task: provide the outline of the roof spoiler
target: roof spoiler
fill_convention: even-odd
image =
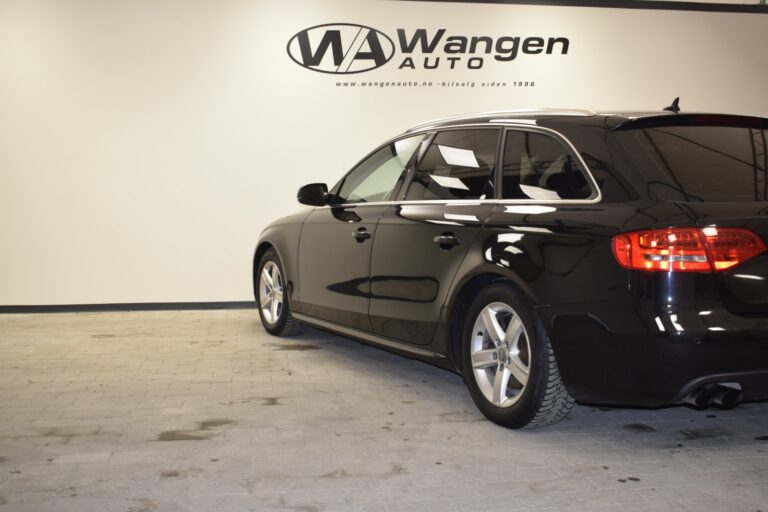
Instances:
[[[663,113],[663,114],[633,118],[612,117],[608,121],[608,126],[612,131],[652,128],[671,126],[713,126],[736,127],[759,129],[768,129],[768,118],[725,114],[689,114]]]

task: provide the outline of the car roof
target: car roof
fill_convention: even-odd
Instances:
[[[762,126],[768,121],[764,118],[721,114],[699,113],[676,113],[669,111],[603,111],[599,112],[580,109],[520,109],[516,110],[505,110],[468,114],[436,119],[415,125],[408,129],[405,133],[469,124],[501,124],[508,123],[535,124],[540,120],[569,118],[578,123],[578,119],[583,119],[585,124],[594,125],[596,117],[602,119],[607,127],[612,130],[628,127],[639,124],[655,123],[664,124],[674,120],[709,119],[717,119],[721,122],[731,121],[742,122],[748,119],[756,121]]]

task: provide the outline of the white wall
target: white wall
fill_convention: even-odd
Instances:
[[[305,181],[334,181],[376,144],[421,120],[465,112],[518,107],[578,107],[600,109],[658,109],[680,94],[683,109],[768,115],[766,49],[768,45],[768,15],[444,3],[253,0],[127,2],[115,0],[0,0],[0,305],[129,302],[249,300],[251,251],[261,229],[272,219],[296,210],[295,191]],[[347,21],[375,27],[396,40],[396,28],[445,28],[452,33],[468,35],[566,36],[571,43],[568,55],[522,56],[510,63],[491,62],[481,71],[398,71],[401,54],[380,69],[347,78],[361,80],[535,80],[534,88],[336,88],[339,77],[302,69],[287,56],[286,43],[296,32],[313,25]]]

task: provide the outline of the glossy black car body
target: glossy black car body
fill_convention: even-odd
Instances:
[[[495,113],[449,119],[418,126],[404,134],[425,133],[427,141],[438,131],[468,127],[498,130],[497,169],[502,168],[506,131],[523,130],[545,134],[561,142],[585,170],[594,194],[586,199],[501,199],[501,179],[497,170],[493,194],[480,200],[403,201],[427,142],[410,162],[387,201],[318,206],[279,220],[265,229],[256,249],[255,266],[266,251],[273,247],[284,265],[287,298],[294,316],[303,322],[462,373],[462,322],[473,297],[490,284],[503,279],[527,298],[548,334],[568,393],[579,402],[648,406],[676,404],[707,383],[738,383],[743,401],[768,399],[768,253],[722,273],[646,272],[621,268],[612,252],[611,238],[621,232],[680,226],[743,226],[768,241],[768,205],[762,192],[749,202],[701,201],[677,186],[663,198],[644,168],[646,156],[621,141],[629,131],[647,126],[725,125],[743,127],[764,134],[754,156],[755,187],[765,187],[765,119],[722,115],[669,113],[597,114],[586,112],[551,111],[547,112]],[[331,201],[340,185],[330,190]]]

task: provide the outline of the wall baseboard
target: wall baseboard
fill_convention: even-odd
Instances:
[[[0,314],[39,313],[69,313],[92,312],[112,312],[145,311],[197,310],[249,309],[255,309],[257,304],[253,301],[230,301],[226,302],[169,302],[147,303],[125,303],[91,304],[43,305],[0,305]]]

